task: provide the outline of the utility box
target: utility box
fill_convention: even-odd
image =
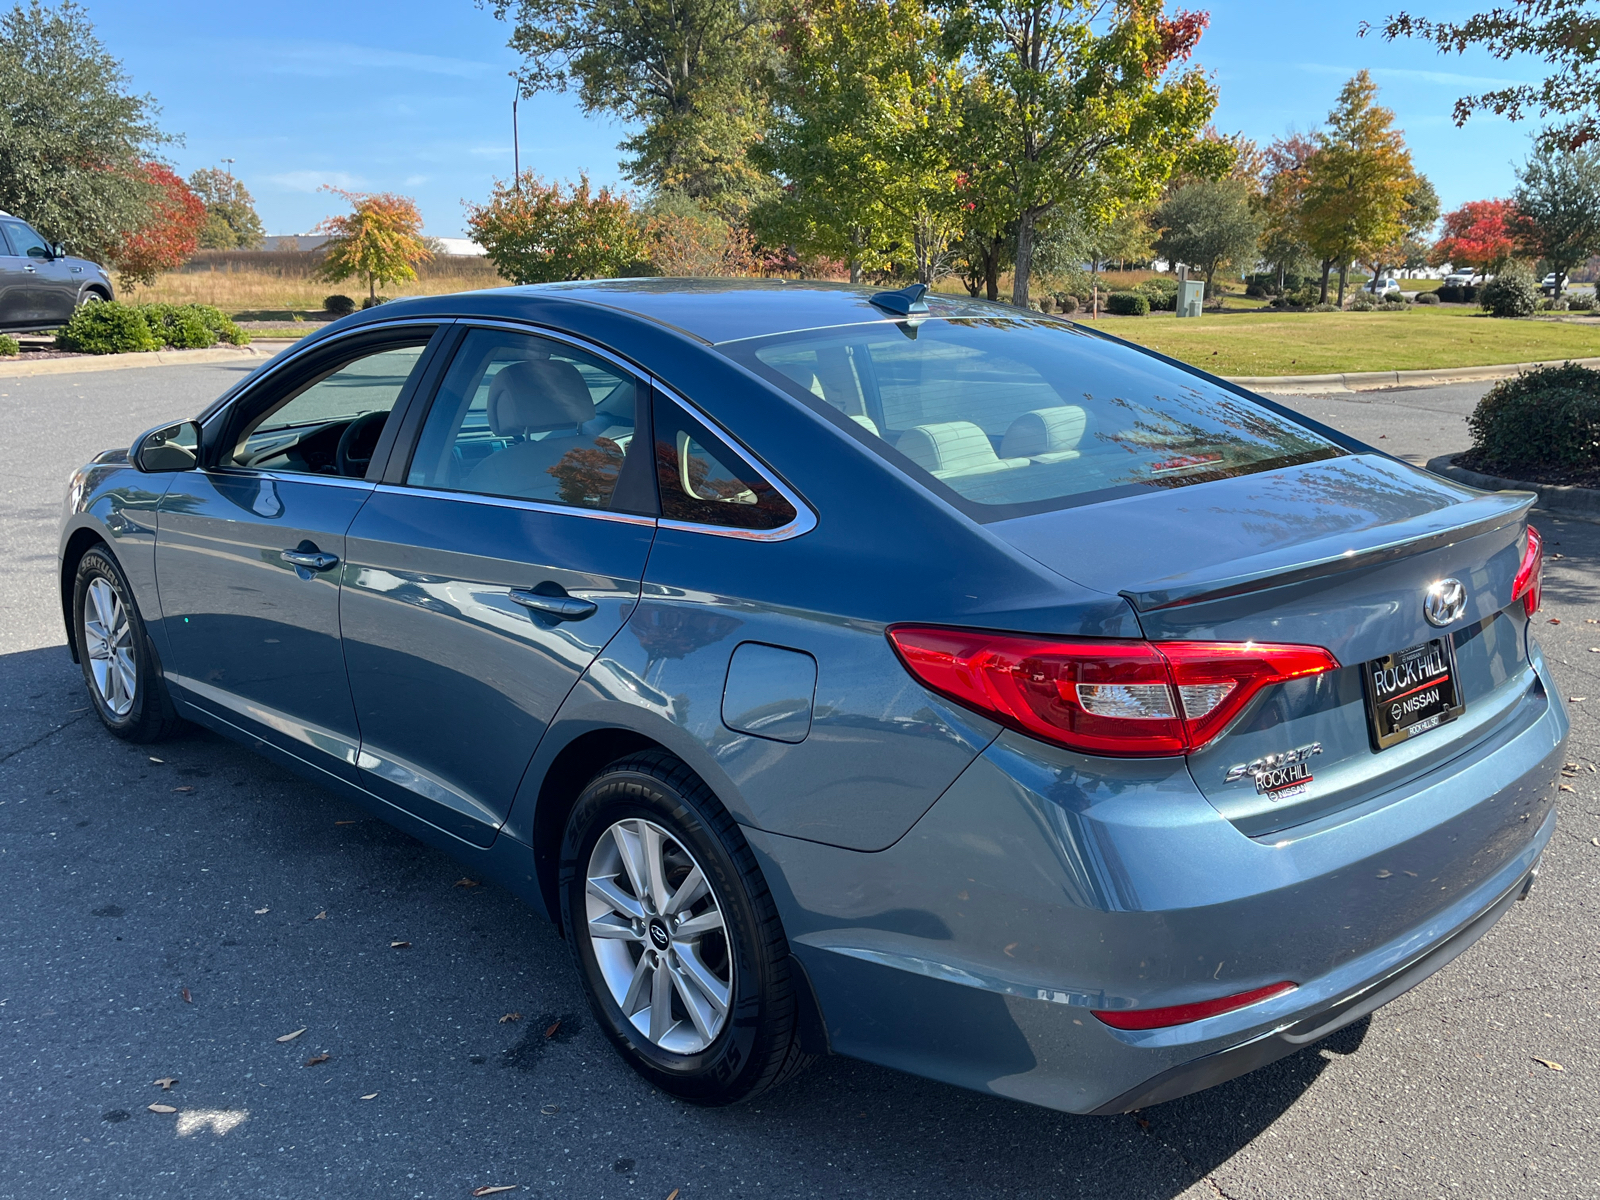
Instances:
[[[1204,296],[1204,280],[1179,280],[1176,302],[1176,316],[1180,318],[1187,317],[1198,317],[1202,315]]]

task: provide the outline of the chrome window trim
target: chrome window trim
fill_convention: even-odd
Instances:
[[[308,472],[275,471],[236,465],[218,466],[200,469],[203,474],[269,479],[276,482],[300,482],[311,481],[339,487],[371,490],[375,485],[371,481],[340,476]]]
[[[657,526],[657,518],[644,515],[596,509],[466,491],[453,491],[395,484],[381,483],[375,486],[376,493],[394,495],[407,495],[466,503],[486,504],[499,507],[558,515],[584,517],[640,526],[653,527]]]

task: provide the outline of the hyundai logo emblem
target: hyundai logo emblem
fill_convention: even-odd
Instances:
[[[650,922],[648,930],[650,939],[658,949],[666,949],[670,941],[670,936],[664,924],[656,919]]]
[[[1424,616],[1432,626],[1446,627],[1461,617],[1466,607],[1466,589],[1458,579],[1447,578],[1436,582],[1429,587],[1424,599]]]

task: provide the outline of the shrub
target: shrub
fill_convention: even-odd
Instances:
[[[215,344],[217,336],[196,313],[190,311],[188,307],[154,303],[140,306],[138,311],[147,324],[153,337],[162,345],[176,349],[194,349],[207,348]]]
[[[1054,307],[1054,302],[1052,297],[1048,294],[1040,297],[1033,305],[1042,313],[1050,313]]]
[[[17,356],[21,351],[20,343],[15,338],[8,335],[0,335],[0,357]]]
[[[1150,302],[1147,296],[1139,292],[1122,291],[1109,293],[1106,303],[1107,312],[1114,315],[1129,316],[1144,316],[1150,312]]]
[[[347,315],[355,311],[355,302],[351,297],[340,294],[336,294],[325,297],[323,304],[324,311],[339,316]]]
[[[114,301],[81,306],[57,333],[56,344],[59,349],[90,354],[110,354],[155,351],[161,345],[152,334],[150,326],[137,308]]]
[[[1538,283],[1530,269],[1522,263],[1511,262],[1480,290],[1479,305],[1493,316],[1506,318],[1527,316],[1536,311],[1540,297]]]
[[[1076,313],[1080,307],[1078,298],[1070,292],[1056,292],[1053,297],[1058,313],[1069,315]]]
[[[1589,294],[1574,294],[1567,297],[1569,309],[1573,311],[1593,311],[1596,307],[1596,296]]]
[[[1348,304],[1351,311],[1364,312],[1369,312],[1378,308],[1379,304],[1372,295],[1364,291],[1358,291]]]
[[[183,307],[195,315],[210,331],[216,335],[216,339],[234,345],[247,345],[251,340],[250,336],[220,309],[211,305],[193,303]]]
[[[1426,305],[1437,305],[1442,302],[1437,292],[1422,292],[1417,295],[1415,303]]]
[[[1462,299],[1463,288],[1456,285],[1443,284],[1432,293],[1440,303],[1461,303]]]
[[[370,296],[363,299],[361,306],[363,310],[379,306],[387,302],[388,297],[378,297]]]
[[[1174,311],[1176,307],[1176,300],[1178,288],[1177,282],[1171,278],[1155,277],[1138,284],[1133,290],[1147,297],[1152,310]]]
[[[1256,282],[1250,282],[1246,285],[1245,292],[1246,298],[1267,298],[1273,294],[1269,286],[1265,284]]]
[[[1384,303],[1394,305],[1403,305],[1409,303],[1406,297],[1400,292],[1388,292],[1382,298]]]
[[[1600,372],[1569,363],[1558,366],[1541,367],[1499,382],[1484,396],[1467,422],[1474,439],[1473,457],[1485,468],[1507,472],[1531,468],[1589,468],[1600,466]]]

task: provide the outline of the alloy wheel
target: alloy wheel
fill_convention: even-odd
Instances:
[[[694,1054],[707,1049],[726,1025],[733,991],[733,966],[723,909],[698,862],[669,831],[643,818],[630,818],[613,823],[599,838],[590,856],[586,879],[585,927],[601,975],[613,1000],[637,1032],[657,1047],[676,1054]]]
[[[137,686],[137,675],[131,626],[123,599],[106,578],[95,578],[89,583],[83,618],[84,642],[92,677],[100,699],[108,711],[117,718],[125,717],[132,710]]]

